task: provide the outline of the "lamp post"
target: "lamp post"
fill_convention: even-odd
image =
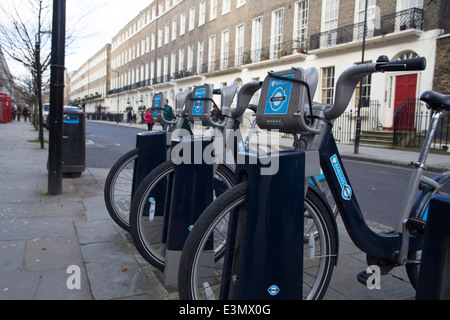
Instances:
[[[39,137],[40,145],[41,149],[44,149],[44,145],[43,124],[42,101],[42,76],[41,72],[40,53],[41,34],[51,34],[51,31],[39,31],[35,36],[35,48],[36,54],[35,52],[36,64],[36,84],[38,100],[38,113],[39,133]]]
[[[116,121],[117,126],[119,123],[119,94],[120,94],[118,90],[117,95],[117,106]],[[119,83],[119,71],[112,69],[111,71],[115,73],[117,73],[117,83]]]
[[[363,84],[363,80],[361,80],[360,84],[359,97],[358,108],[357,110],[356,129],[355,143],[354,150],[354,154],[358,154],[359,152],[359,146],[361,131],[361,119],[360,114],[362,95]],[[367,23],[368,0],[365,0],[365,8],[364,27],[363,36],[362,53],[362,57],[361,64],[363,64],[365,59],[365,45],[366,41]]]

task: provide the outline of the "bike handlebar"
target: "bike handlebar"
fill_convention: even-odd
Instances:
[[[364,77],[377,72],[408,71],[418,71],[425,70],[426,66],[426,59],[423,57],[418,58],[394,61],[389,62],[386,56],[380,56],[376,63],[367,63],[354,66],[344,71],[339,78],[336,84],[335,102],[332,108],[328,109],[324,112],[325,118],[329,120],[334,120],[343,114],[347,107],[357,85]]]

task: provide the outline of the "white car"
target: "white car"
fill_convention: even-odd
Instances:
[[[50,105],[49,103],[45,103],[44,105],[43,103],[43,126],[47,128],[47,120],[49,113],[50,109]]]

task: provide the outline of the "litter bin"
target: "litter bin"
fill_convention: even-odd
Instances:
[[[63,174],[73,176],[80,176],[85,170],[86,141],[85,134],[85,113],[76,107],[64,107],[63,126],[62,158],[62,170]]]

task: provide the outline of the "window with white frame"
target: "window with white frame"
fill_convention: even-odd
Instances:
[[[263,30],[263,17],[258,17],[253,20],[252,25],[252,31],[251,58],[253,62],[257,62],[261,61],[262,48]]]
[[[218,4],[218,0],[210,0],[210,20],[217,18]]]
[[[199,5],[199,24],[197,25],[201,26],[201,25],[205,24],[206,18],[206,0],[203,0]]]
[[[167,24],[165,26],[165,33],[164,40],[164,44],[168,44],[169,43],[170,35],[170,26],[171,25]]]
[[[284,16],[284,8],[282,8],[273,12],[272,13],[272,20],[271,43],[271,58],[279,58],[282,53],[283,48],[282,47],[283,38]]]
[[[187,66],[187,71],[191,72],[192,74],[194,71],[194,45],[189,45],[191,46],[188,46]]]
[[[155,50],[156,40],[156,36],[154,30],[151,35],[151,49],[152,51]]]
[[[185,65],[184,58],[185,54],[185,50],[184,48],[179,50],[179,71],[185,71]]]
[[[172,22],[172,41],[175,41],[177,37],[177,19],[174,19]]]
[[[230,12],[231,4],[231,0],[223,0],[222,13],[222,14],[226,14],[226,13]]]
[[[364,32],[364,25],[366,10],[365,9],[366,0],[356,0],[355,7],[357,11],[356,14],[356,19],[355,23],[359,26],[356,28],[354,28],[354,34],[353,36],[354,40],[362,40]],[[373,37],[374,33],[375,26],[376,20],[376,0],[368,0],[367,13],[367,31],[366,36],[369,38]]]
[[[162,46],[163,40],[163,31],[164,30],[160,29],[158,31],[158,48]]]
[[[167,55],[164,56],[163,74],[163,81],[166,82],[169,80],[169,56]]]
[[[227,30],[222,32],[221,47],[221,58],[220,56],[221,62],[221,69],[227,69],[229,64],[228,62],[229,54],[229,31]]]
[[[208,72],[212,72],[215,71],[216,53],[216,37],[214,34],[212,37],[211,35],[209,39],[208,58]]]
[[[422,9],[423,7],[423,0],[402,0],[402,5],[401,10],[406,10],[412,8],[418,8]]]
[[[243,64],[244,56],[244,35],[245,25],[243,24],[238,26],[237,25],[236,31],[235,42],[236,40],[235,47],[235,66],[240,66]]]
[[[196,9],[197,8],[193,7],[190,9],[189,24],[189,29],[188,29],[189,31],[193,30],[195,26],[195,21]]]
[[[204,42],[202,41],[200,42],[198,42],[197,59],[197,74],[202,74],[204,71],[204,66],[203,68],[204,60]]]
[[[176,53],[172,53],[171,56],[171,69],[170,67],[171,73],[171,78],[174,79],[175,79],[176,75]]]
[[[186,14],[184,11],[180,16],[180,36],[185,34],[186,24]]]
[[[298,41],[299,48],[306,48],[308,39],[307,32],[308,25],[308,21],[309,1],[307,0],[303,0],[296,3],[295,2],[294,31],[294,40]]]
[[[246,0],[237,0],[237,5],[236,6],[237,8],[242,6],[246,4]]]
[[[335,28],[336,30],[338,26],[339,0],[323,0],[323,20],[321,40],[321,44],[327,47],[331,46],[336,44],[337,38],[337,32],[335,32]]]

